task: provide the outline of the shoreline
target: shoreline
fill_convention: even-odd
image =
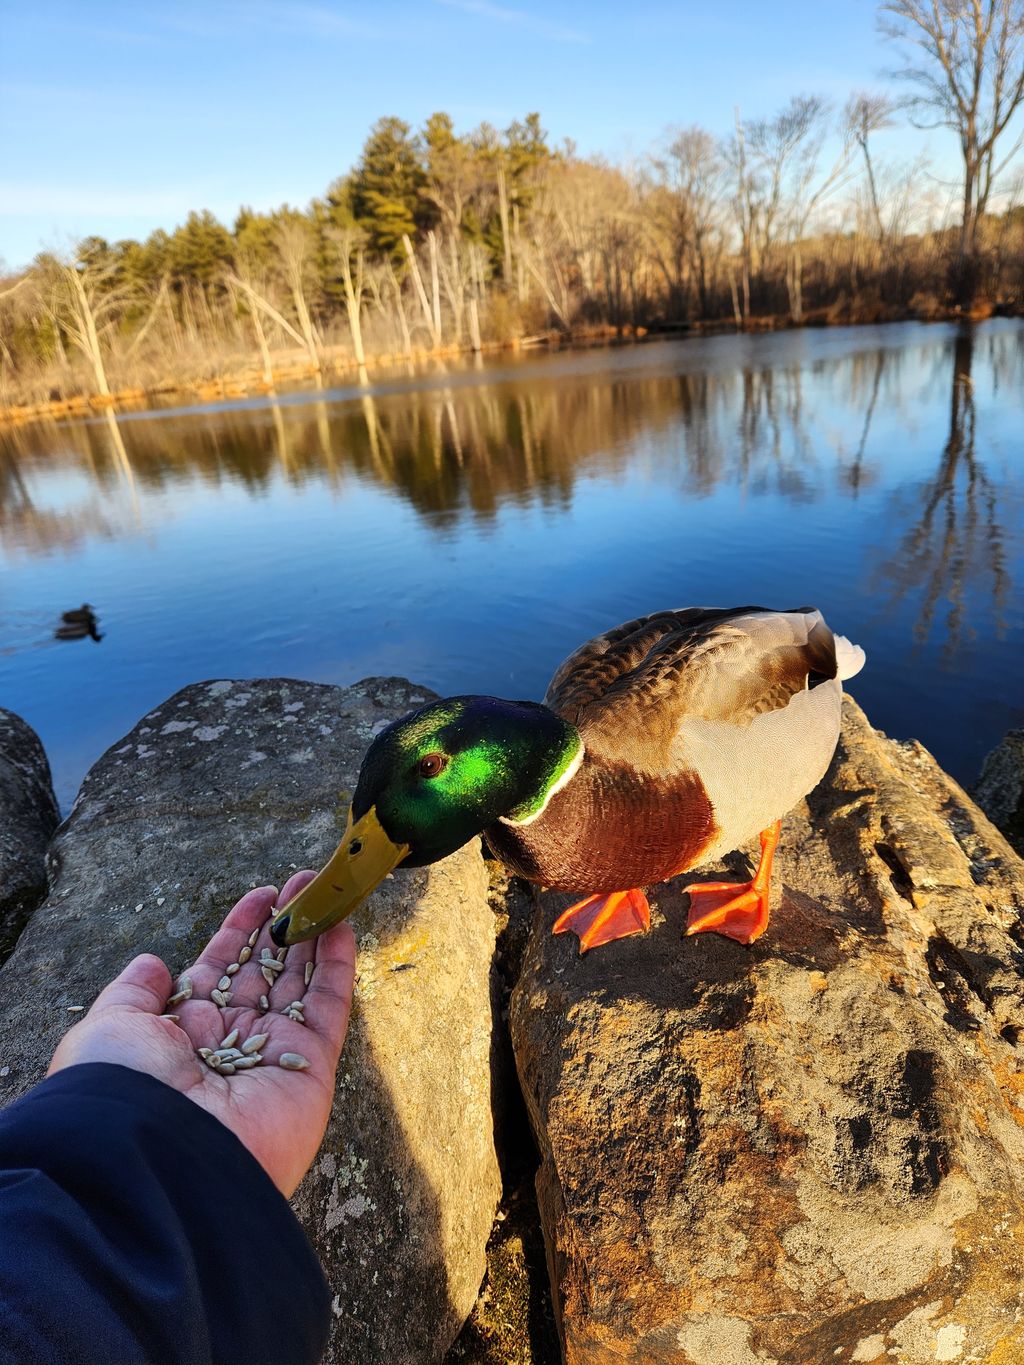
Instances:
[[[585,349],[593,346],[634,344],[684,337],[758,333],[904,322],[980,322],[995,317],[1018,317],[1024,315],[1024,308],[1016,302],[983,303],[968,312],[953,306],[926,310],[869,310],[856,316],[841,316],[833,306],[810,311],[798,323],[787,315],[755,316],[739,327],[733,318],[710,319],[617,328],[609,325],[581,328],[565,334],[555,329],[506,341],[487,341],[476,352],[470,345],[453,345],[366,357],[365,373],[427,363],[431,361],[545,349]],[[0,407],[0,428],[15,427],[39,420],[86,417],[115,407],[146,412],[154,399],[193,396],[203,403],[276,394],[280,386],[299,381],[349,374],[358,376],[361,368],[346,347],[326,347],[319,370],[297,351],[280,352],[280,362],[272,367],[272,383],[268,383],[261,368],[253,363],[230,369],[215,378],[167,379],[150,386],[131,386],[109,394],[83,393],[32,404],[17,404]]]

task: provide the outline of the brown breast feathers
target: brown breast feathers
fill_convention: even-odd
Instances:
[[[498,823],[486,830],[486,837],[495,854],[516,873],[542,885],[583,894],[643,886],[662,881],[698,863],[701,854],[717,833],[709,801],[700,780],[693,773],[658,778],[587,756],[571,783],[554,795],[542,815],[528,825]]]

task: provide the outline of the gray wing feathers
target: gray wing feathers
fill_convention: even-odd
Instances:
[[[817,609],[810,608],[776,611],[755,607],[725,609],[690,609],[661,613],[631,621],[584,644],[560,666],[550,684],[545,702],[576,723],[595,723],[625,703],[643,708],[658,706],[685,715],[747,723],[761,713],[783,707],[796,692],[844,674],[850,676],[863,652],[843,641],[843,667],[838,666],[836,641]]]
[[[816,608],[781,611],[745,607],[666,612],[629,622],[584,644],[559,667],[549,687],[545,703],[579,727],[589,751],[659,778],[685,769],[699,774],[719,824],[719,840],[707,857],[733,847],[784,813],[816,784],[826,769],[839,735],[842,678],[855,675],[864,662],[863,650],[831,632]]]

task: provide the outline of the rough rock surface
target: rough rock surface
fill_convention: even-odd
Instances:
[[[52,787],[49,765],[40,741],[31,727],[13,712],[0,708],[0,964],[8,956],[27,917],[46,895],[45,849],[59,821],[58,809]]]
[[[991,821],[1007,836],[1008,840],[1017,851],[1024,854],[1024,729],[1010,730],[1001,742],[986,756],[981,774],[972,794]]]
[[[372,734],[427,696],[403,680],[370,679],[347,689],[282,680],[194,684],[159,706],[94,766],[50,851],[52,889],[0,976],[0,1102],[12,1099],[42,1075],[57,1039],[73,1019],[67,1006],[87,1004],[133,953],[158,952],[175,972],[190,961],[235,899],[251,885],[284,881],[295,867],[320,865],[334,847],[361,756]],[[334,1329],[327,1361],[356,1365],[426,1365],[441,1358],[472,1308],[484,1269],[484,1251],[500,1189],[491,1114],[492,1009],[489,976],[495,933],[480,850],[474,843],[433,868],[394,873],[353,922],[360,945],[356,997],[331,1123],[319,1159],[296,1195],[295,1206],[321,1256],[334,1294]]]
[[[497,1146],[503,1181],[502,1201],[487,1248],[487,1273],[474,1310],[442,1365],[562,1365],[562,1354],[552,1307],[543,1234],[537,1206],[535,1180],[538,1160],[517,1078],[507,1026],[498,1031],[493,1066]],[[495,984],[501,1020],[507,1021],[509,996],[522,967],[535,904],[531,888],[493,859],[487,859],[491,899],[499,928],[495,957]]]
[[[683,939],[686,900],[677,883],[652,889],[653,931],[579,956],[573,936],[552,937],[548,928],[567,898],[545,894],[511,1005],[517,1063],[541,1151],[538,1194],[568,1364],[821,1365],[825,1362],[1020,1362],[1024,1356],[1024,1087],[1023,864],[976,806],[919,745],[890,742],[847,699],[840,749],[821,787],[783,825],[770,930],[750,949],[712,934]],[[740,857],[725,876],[749,875]]]

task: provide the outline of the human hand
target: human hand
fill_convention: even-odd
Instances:
[[[291,876],[279,896],[273,886],[251,890],[237,902],[194,965],[180,975],[192,978],[192,997],[174,1005],[166,1004],[176,987],[165,964],[153,954],[138,955],[101,993],[87,1014],[60,1040],[48,1074],[82,1062],[112,1062],[150,1074],[202,1106],[235,1133],[286,1196],[291,1194],[313,1161],[323,1137],[333,1101],[335,1073],[349,1018],[355,969],[355,941],[351,928],[343,922],[314,940],[292,946],[271,988],[261,974],[259,958],[264,947],[275,950],[268,930],[276,902],[283,906],[316,875],[308,870]],[[257,1034],[267,1034],[259,1064],[229,1076],[211,1069],[197,1053],[198,1047],[217,1049],[234,1028],[239,1030],[237,1046]],[[261,930],[251,957],[231,978],[231,1003],[221,1009],[209,996],[230,963],[236,963],[253,930]],[[308,1069],[287,1071],[278,1064],[281,1054],[290,1052],[308,1059]],[[303,1002],[304,1024],[280,1012],[296,1000]],[[271,1005],[265,1014],[259,1007],[259,997],[266,994]],[[310,985],[305,984],[306,962],[314,962]],[[160,1016],[167,1012],[178,1015],[178,1022]]]

